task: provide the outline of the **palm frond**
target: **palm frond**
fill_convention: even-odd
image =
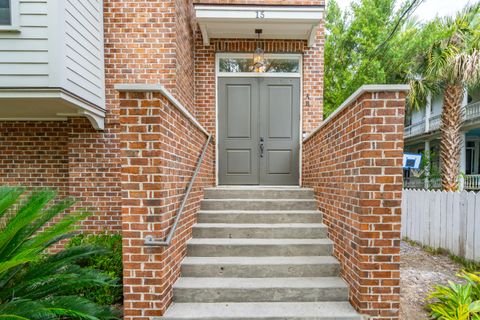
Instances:
[[[3,219],[4,226],[0,231],[0,319],[22,320],[27,319],[38,320],[61,319],[86,319],[90,320],[117,319],[119,315],[108,307],[103,307],[79,295],[72,295],[80,288],[102,288],[116,285],[116,280],[96,270],[82,267],[79,262],[83,259],[104,254],[109,251],[102,248],[87,246],[72,247],[51,255],[47,249],[59,241],[71,236],[77,228],[78,222],[88,216],[88,213],[78,212],[65,215],[57,222],[46,228],[46,224],[56,217],[64,213],[74,202],[69,198],[47,208],[57,193],[49,190],[42,190],[23,196],[21,188],[1,187],[0,192],[0,213],[9,212]]]
[[[0,218],[5,214],[6,210],[12,207],[13,205],[18,199],[24,191],[24,189],[19,187],[0,187]],[[0,230],[1,232],[1,227]]]

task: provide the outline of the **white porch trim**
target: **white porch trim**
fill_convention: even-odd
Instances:
[[[261,39],[293,39],[306,40],[309,46],[313,46],[318,27],[324,16],[325,6],[250,6],[196,5],[195,8],[196,17],[202,34],[204,44],[209,45],[212,38],[256,39],[255,29],[263,29]]]
[[[106,110],[75,95],[68,91],[61,88],[0,88],[0,101],[6,106],[0,109],[0,120],[5,121],[63,121],[70,117],[86,117],[91,123],[94,128],[98,130],[104,130],[105,126],[104,121],[106,114]]]

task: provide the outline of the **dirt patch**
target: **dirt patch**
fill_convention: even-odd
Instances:
[[[447,280],[458,280],[455,275],[461,270],[461,265],[454,262],[446,255],[433,255],[423,250],[419,247],[411,245],[402,241],[401,248],[401,307],[400,318],[404,320],[420,320],[429,319],[428,314],[425,308],[425,299],[432,290],[434,285],[441,284],[447,284]]]

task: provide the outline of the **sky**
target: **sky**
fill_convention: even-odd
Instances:
[[[463,7],[469,3],[472,4],[479,0],[425,0],[414,13],[419,18],[419,20],[428,21],[432,19],[437,15],[439,16],[452,15],[463,8]],[[358,1],[356,0],[337,0],[337,2],[343,8],[347,6],[353,1]]]

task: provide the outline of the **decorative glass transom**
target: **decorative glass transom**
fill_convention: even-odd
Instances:
[[[272,55],[270,56],[266,55],[264,60],[260,67],[255,62],[253,54],[244,54],[236,56],[227,54],[223,55],[220,55],[218,59],[218,73],[242,73],[246,74],[253,73],[284,74],[301,74],[301,56],[290,56]]]

